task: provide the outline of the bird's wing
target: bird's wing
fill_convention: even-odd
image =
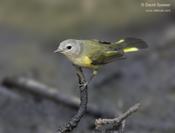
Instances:
[[[108,41],[104,41],[95,39],[92,40],[94,41],[101,44],[112,44],[112,43]]]
[[[85,54],[89,57],[92,63],[90,64],[95,65],[100,65],[105,64],[111,62],[115,59],[121,59],[122,56],[123,58],[123,54],[124,54],[122,50],[116,50],[110,46],[111,43],[110,42],[106,42],[97,40],[92,40],[90,41],[86,41],[84,47],[85,45],[87,50],[88,49]],[[93,49],[92,47],[93,45]]]
[[[108,63],[114,61],[116,59],[124,59],[123,54],[123,52],[121,51],[111,51],[105,50],[107,51],[101,51],[94,53],[96,54],[91,55],[90,59],[92,60],[92,64],[95,65],[100,65]]]

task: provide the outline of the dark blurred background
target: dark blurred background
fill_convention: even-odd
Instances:
[[[134,37],[141,38],[149,44],[149,49],[136,53],[128,54],[127,59],[114,62],[103,67],[98,75],[89,86],[89,103],[94,104],[101,110],[106,109],[124,111],[137,102],[141,102],[142,106],[141,110],[128,119],[126,133],[175,133],[175,66],[175,0],[169,0],[101,0],[23,0],[0,0],[0,77],[1,81],[4,77],[17,75],[27,76],[50,86],[56,87],[60,92],[79,97],[79,92],[77,88],[77,81],[74,69],[69,61],[63,56],[53,53],[59,43],[65,39],[71,38],[78,39],[98,39],[108,41],[115,41],[123,37]],[[30,95],[20,94],[9,90],[1,86],[0,89],[0,133],[52,133],[56,131],[58,127],[71,118],[77,111],[64,106],[56,104],[51,101],[44,99],[38,102]],[[76,133],[86,133],[93,132],[88,123],[94,123],[95,118],[87,114],[82,120],[80,124],[74,131]],[[157,2],[171,4],[167,7],[145,7],[147,3],[155,3]],[[87,77],[90,71],[86,71]]]

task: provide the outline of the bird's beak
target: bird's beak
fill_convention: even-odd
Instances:
[[[58,48],[58,49],[55,50],[54,53],[59,53],[57,52],[61,53],[64,51],[62,50]]]

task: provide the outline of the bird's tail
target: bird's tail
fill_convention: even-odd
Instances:
[[[121,49],[126,53],[138,51],[141,49],[144,49],[148,47],[148,46],[143,40],[136,38],[125,38],[120,40],[116,42],[114,43],[116,44],[113,44],[116,49]]]

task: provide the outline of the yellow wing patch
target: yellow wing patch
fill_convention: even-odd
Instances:
[[[113,56],[117,54],[117,51],[107,51],[105,54],[105,56],[109,57]]]
[[[126,40],[122,39],[118,41],[117,40],[117,44],[122,43]]]
[[[132,48],[124,48],[124,51],[125,53],[130,52],[134,52],[139,50],[139,49],[135,47],[130,47]]]

